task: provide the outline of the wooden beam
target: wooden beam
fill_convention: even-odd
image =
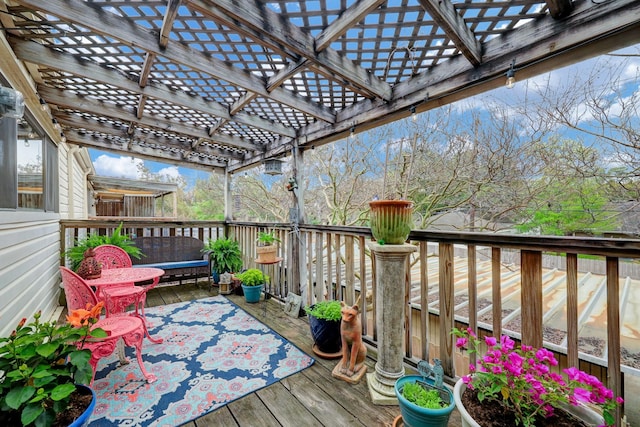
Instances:
[[[303,70],[308,62],[308,58],[303,58],[297,61],[289,63],[286,67],[282,69],[268,80],[267,85],[267,90],[270,91],[279,86],[283,84],[284,82]]]
[[[166,147],[170,150],[174,149],[187,150],[202,154],[230,159],[242,159],[243,155],[237,152],[213,147],[200,144],[195,145],[183,140],[160,136],[151,135],[131,126],[124,128],[113,124],[109,125],[98,121],[67,114],[56,115],[58,121],[61,125],[69,128],[82,129],[93,132],[98,132],[112,135],[118,138],[128,138],[131,147],[137,141],[147,142],[151,140],[157,145]]]
[[[284,53],[283,46],[320,67],[326,69],[329,75],[339,76],[349,88],[368,97],[375,97],[387,100],[391,98],[392,92],[391,86],[376,77],[371,73],[337,52],[327,47],[321,51],[316,51],[314,38],[288,21],[281,19],[278,14],[270,10],[257,0],[246,0],[241,3],[233,0],[217,0],[214,6],[201,0],[185,0],[189,5],[208,16],[268,47],[268,49]],[[264,32],[265,27],[270,30]]]
[[[148,115],[139,119],[135,118],[133,112],[122,107],[106,103],[86,97],[82,97],[75,95],[70,92],[42,86],[44,87],[39,87],[39,91],[45,99],[52,103],[65,108],[82,111],[100,116],[109,117],[126,123],[135,119],[141,125],[180,135],[189,138],[201,138],[212,139],[214,143],[251,151],[261,151],[262,147],[260,145],[249,143],[239,138],[228,135],[218,134],[213,137],[209,136],[205,129],[195,127],[182,124],[176,121],[168,120],[158,116]]]
[[[175,19],[177,15],[178,9],[181,3],[181,0],[168,0],[166,11],[164,16],[162,25],[159,37],[159,45],[162,49],[166,48],[169,42],[170,38],[170,33],[172,29]]]
[[[315,49],[317,52],[322,51],[328,48],[332,42],[338,38],[360,21],[367,15],[382,4],[387,0],[362,0],[356,2],[350,7],[342,12],[337,19],[336,19],[319,34],[315,39]]]
[[[263,80],[247,71],[231,65],[223,61],[179,43],[172,43],[162,50],[157,44],[157,34],[150,30],[137,25],[134,21],[108,12],[79,0],[67,0],[63,2],[43,2],[39,0],[20,0],[23,5],[54,15],[66,21],[70,21],[108,37],[115,38],[127,45],[160,55],[172,61],[224,80],[232,84],[274,100],[323,121],[330,123],[335,122],[335,114],[331,109],[302,97],[281,88],[277,88],[270,93],[266,90]]]
[[[541,19],[519,28],[517,34],[495,38],[486,44],[482,64],[474,69],[465,58],[451,58],[446,64],[440,64],[417,76],[394,87],[394,99],[387,103],[367,100],[339,111],[335,125],[330,127],[315,122],[300,130],[300,134],[308,136],[303,145],[312,144],[318,146],[345,136],[352,123],[356,123],[359,129],[369,129],[410,115],[409,106],[416,105],[418,112],[424,112],[504,85],[504,75],[515,55],[520,66],[516,76],[521,80],[609,52],[614,49],[640,43],[640,2],[632,0],[620,0],[595,6],[581,2],[572,15],[559,23],[550,17]]]
[[[148,78],[152,66],[155,59],[156,55],[152,53],[147,53],[145,56],[145,60],[141,70],[138,83],[141,88],[147,87]]]
[[[84,147],[88,147],[148,160],[164,162],[175,165],[186,167],[206,170],[210,172],[213,169],[219,169],[224,170],[226,163],[214,161],[205,158],[196,157],[195,159],[184,160],[181,152],[176,152],[168,150],[164,150],[135,144],[129,149],[124,145],[115,143],[107,138],[84,135],[75,130],[67,130],[65,133],[68,143]]]
[[[450,0],[419,0],[420,4],[429,14],[436,23],[454,43],[471,64],[475,66],[480,65],[482,57],[481,47],[475,36],[466,25],[463,19],[455,9]]]
[[[52,125],[50,113],[43,111],[40,107],[40,97],[36,89],[36,84],[30,77],[29,73],[24,65],[15,54],[4,32],[0,30],[0,62],[2,66],[0,70],[13,89],[20,91],[23,94],[26,108],[31,111],[35,118],[50,138],[57,143],[60,141],[60,132]]]
[[[265,130],[277,134],[290,137],[295,137],[295,130],[278,123],[245,113],[239,113],[233,116],[229,112],[227,107],[215,102],[210,102],[175,91],[165,86],[155,85],[146,86],[142,88],[134,82],[126,78],[120,73],[114,70],[102,67],[96,64],[56,50],[50,49],[38,43],[28,42],[11,36],[10,41],[17,56],[24,61],[35,63],[50,68],[65,71],[83,77],[112,85],[138,94],[142,94],[171,103],[198,110],[204,113]]]

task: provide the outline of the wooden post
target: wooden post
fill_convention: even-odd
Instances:
[[[607,350],[608,362],[607,367],[608,387],[613,391],[614,397],[618,397],[622,396],[621,359],[620,352],[621,348],[620,335],[620,313],[619,290],[619,260],[615,257],[606,257],[607,303]],[[621,407],[617,405],[615,417],[616,426],[620,426],[622,411]]]
[[[493,334],[495,338],[500,338],[502,331],[502,308],[501,285],[501,252],[500,248],[493,247],[492,250],[492,314]]]
[[[439,250],[439,330],[440,358],[445,375],[452,377],[454,376],[453,359],[452,355],[454,350],[452,330],[454,323],[453,303],[455,287],[454,280],[454,249],[453,244],[447,243],[439,243]]]
[[[522,343],[539,349],[543,344],[542,321],[543,316],[542,309],[542,253],[539,251],[529,251],[523,250],[521,253],[521,307]]]
[[[578,298],[577,275],[577,254],[567,253],[566,257],[567,293],[567,357],[569,366],[579,366],[578,343]]]

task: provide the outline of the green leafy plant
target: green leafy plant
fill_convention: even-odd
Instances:
[[[574,367],[567,368],[562,370],[566,377],[551,370],[558,362],[552,352],[544,348],[536,349],[526,345],[516,348],[514,340],[507,336],[502,336],[499,341],[493,337],[488,336],[483,339],[488,351],[480,358],[476,366],[470,366],[471,374],[461,378],[467,387],[477,391],[479,401],[495,401],[515,414],[517,425],[532,427],[536,425],[536,418],[550,416],[563,405],[578,405],[582,402],[601,408],[606,425],[615,425],[615,408],[624,401],[619,397],[615,399],[611,390],[604,387],[597,378]],[[462,330],[454,328],[453,333],[457,338],[456,347],[477,353],[481,342],[471,329]]]
[[[259,245],[264,246],[270,246],[274,244],[276,242],[281,242],[281,240],[275,236],[273,231],[269,233],[265,232],[259,232],[257,239]]]
[[[71,267],[75,272],[83,259],[84,253],[88,248],[94,248],[103,244],[108,244],[120,247],[124,250],[132,257],[139,259],[143,255],[141,251],[129,237],[129,236],[121,234],[123,225],[121,222],[111,235],[99,235],[95,233],[91,233],[85,238],[75,240],[74,246],[65,251],[65,256],[69,258],[71,262]]]
[[[402,395],[409,401],[421,407],[431,409],[440,409],[447,406],[442,400],[439,393],[436,389],[426,387],[417,382],[406,382],[402,388]]]
[[[19,422],[24,426],[51,426],[56,420],[57,416],[65,411],[78,384],[89,384],[92,377],[92,368],[89,362],[91,355],[90,349],[82,349],[82,345],[88,337],[98,338],[107,337],[106,331],[99,329],[90,330],[102,309],[104,303],[100,303],[87,310],[75,310],[67,318],[68,324],[56,324],[52,322],[40,322],[41,312],[35,313],[33,322],[25,325],[27,319],[23,319],[9,337],[0,338],[0,419],[3,425],[15,425]]]
[[[253,268],[255,269],[249,269],[241,273],[235,275],[236,278],[240,280],[246,286],[258,286],[267,283],[269,280],[269,276],[263,274],[261,270]]]
[[[327,301],[322,301],[310,306],[305,306],[305,312],[310,315],[318,319],[322,319],[332,321],[337,321],[341,320],[341,305],[339,301],[335,300],[331,300]]]
[[[209,254],[213,270],[219,273],[230,273],[240,271],[243,265],[242,254],[238,243],[236,240],[225,238],[221,238],[216,240],[209,240],[202,251]]]

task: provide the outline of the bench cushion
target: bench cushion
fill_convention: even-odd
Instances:
[[[141,268],[143,267],[148,268],[159,268],[164,270],[171,269],[183,268],[202,267],[206,267],[209,265],[207,260],[195,260],[191,261],[183,261],[169,262],[165,262],[146,264],[140,264],[132,266]]]

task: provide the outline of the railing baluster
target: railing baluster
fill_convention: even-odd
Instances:
[[[426,240],[419,242],[420,281],[420,305],[423,309],[420,310],[420,326],[421,354],[421,358],[425,360],[431,360],[429,356],[429,321],[428,298],[428,275],[427,252],[428,248]],[[410,312],[413,309],[409,308]]]
[[[440,356],[445,375],[453,377],[454,373],[453,364],[453,356],[454,352],[453,337],[450,332],[454,325],[453,301],[454,299],[454,249],[453,244],[447,243],[439,243],[439,336]]]
[[[620,339],[620,315],[619,292],[619,261],[617,257],[606,257],[607,297],[607,344],[608,368],[607,372],[608,380],[608,386],[613,392],[615,397],[622,396],[621,360],[620,355],[621,346]],[[620,426],[620,422],[622,411],[621,407],[616,407],[616,426]]]
[[[478,308],[477,303],[477,253],[475,245],[469,245],[467,249],[467,262],[468,274],[467,278],[468,306],[468,310],[469,328],[477,335],[478,331],[477,316],[477,312]],[[471,364],[475,365],[477,355],[474,353],[469,355],[470,363]]]
[[[566,253],[566,259],[567,313],[567,357],[569,366],[578,366],[579,361],[578,348],[578,290],[577,283],[578,267],[577,254],[573,253]]]
[[[499,338],[502,334],[502,312],[501,289],[501,252],[500,248],[494,247],[492,249],[492,312],[493,336]]]

